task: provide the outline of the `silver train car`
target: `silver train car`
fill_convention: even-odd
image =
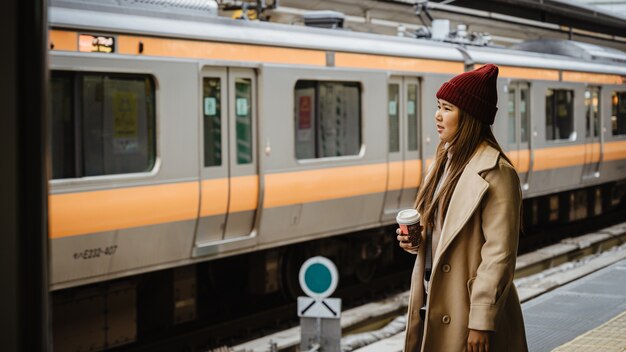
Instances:
[[[380,234],[383,227],[393,224],[397,210],[411,206],[439,141],[433,119],[436,108],[435,93],[441,84],[457,74],[489,62],[500,66],[498,113],[493,131],[520,173],[529,223],[581,220],[615,206],[623,197],[626,171],[626,55],[613,54],[612,60],[577,58],[501,48],[463,47],[430,41],[343,31],[160,13],[110,3],[55,1],[49,11],[52,172],[49,202],[51,270],[51,289],[56,291],[173,268],[187,268],[201,262],[264,250],[262,259],[249,265],[260,273],[260,290],[272,291],[281,285],[280,262],[289,258],[288,245],[366,231]],[[389,235],[364,238],[354,250],[358,258],[367,258],[372,242],[389,241]],[[134,288],[125,288],[128,306],[136,305]],[[186,273],[177,271],[175,285],[184,285]],[[63,302],[74,302],[77,311],[89,305],[70,298]]]

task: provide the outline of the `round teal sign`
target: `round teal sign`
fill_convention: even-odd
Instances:
[[[315,263],[308,267],[308,268],[305,272],[305,283],[313,292],[317,293],[321,293],[325,291],[330,287],[331,283],[331,274],[329,269],[325,266],[319,263]]]
[[[338,283],[338,273],[335,265],[328,259],[324,257],[318,256],[308,259],[302,266],[299,273],[300,284],[304,292],[309,296],[315,298],[324,298],[330,296],[336,288]]]

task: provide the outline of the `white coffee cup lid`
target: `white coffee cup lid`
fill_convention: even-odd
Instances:
[[[397,215],[396,220],[398,224],[406,225],[410,225],[414,224],[418,222],[420,218],[420,216],[416,209],[406,209],[399,211]]]

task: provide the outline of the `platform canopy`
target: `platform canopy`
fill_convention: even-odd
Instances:
[[[450,5],[503,14],[526,19],[565,26],[570,26],[589,31],[622,36],[626,31],[626,17],[623,12],[611,11],[607,5],[612,1],[602,0],[514,0],[452,1],[448,0],[427,1],[436,7],[437,4]],[[413,0],[400,0],[397,2],[416,2]],[[626,1],[616,1],[616,3],[626,4]]]

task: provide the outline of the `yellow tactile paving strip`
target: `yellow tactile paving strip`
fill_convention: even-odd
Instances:
[[[573,340],[553,350],[553,352],[564,352],[593,351],[614,352],[626,351],[626,311],[602,325],[579,336]]]

